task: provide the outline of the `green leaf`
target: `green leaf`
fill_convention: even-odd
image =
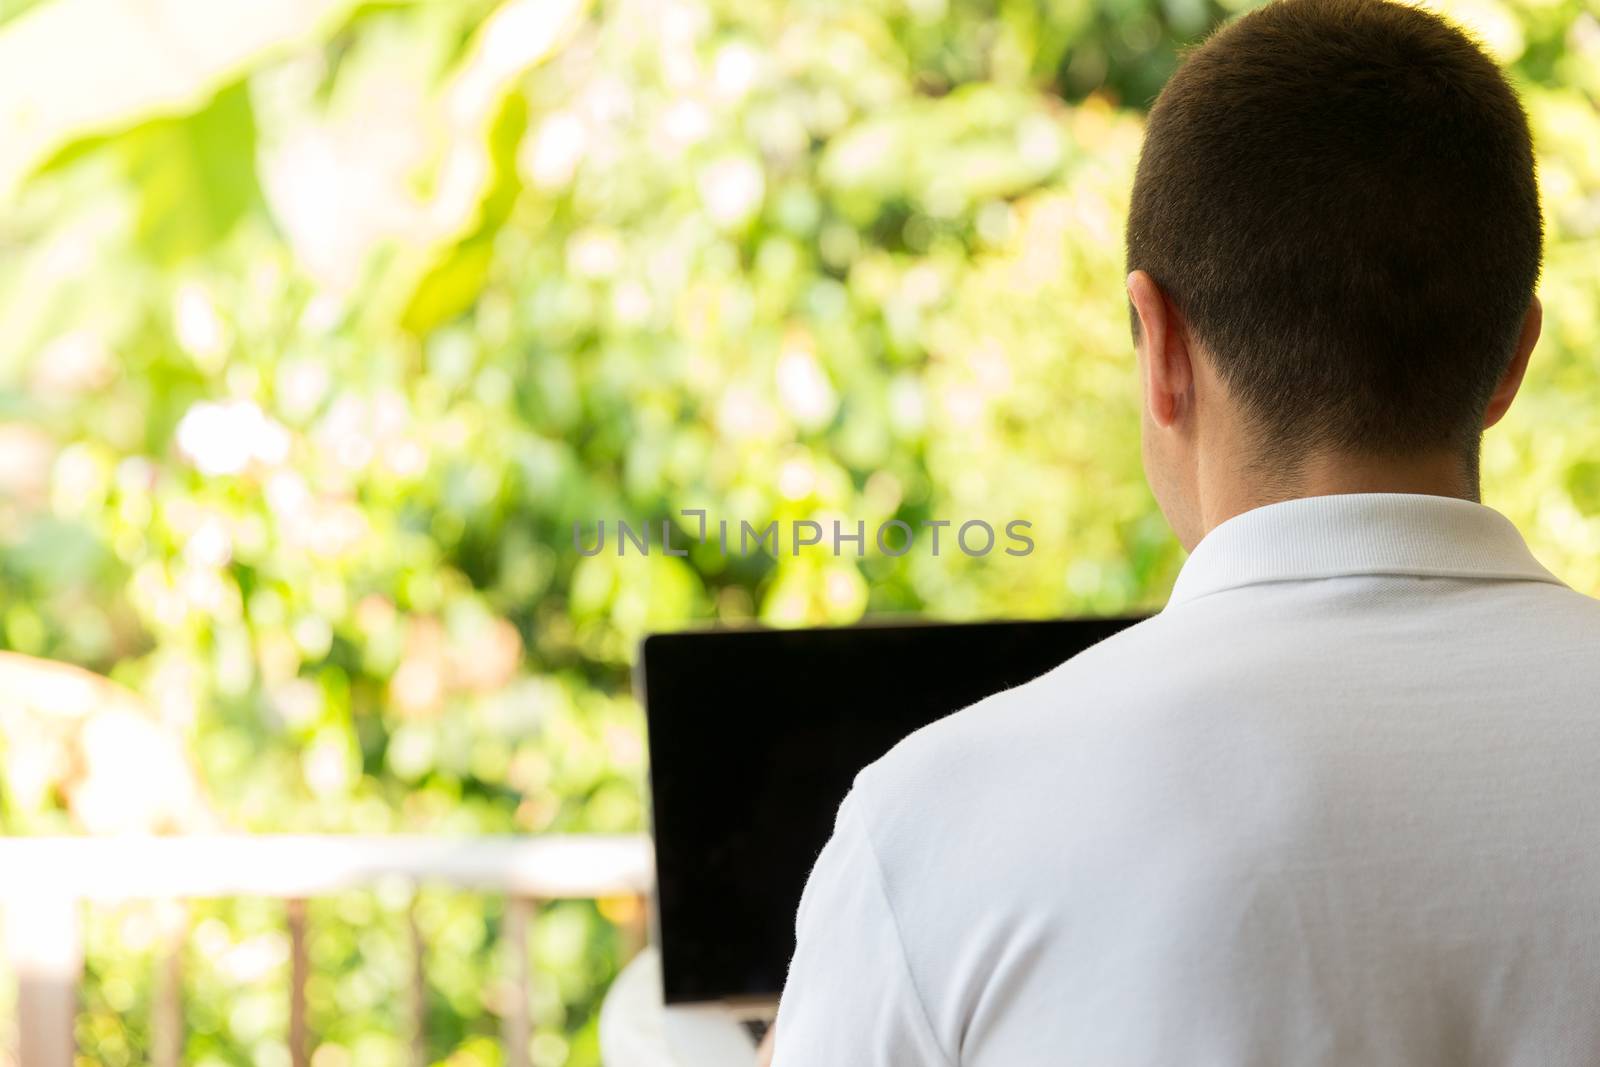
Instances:
[[[263,199],[255,168],[256,125],[247,87],[242,81],[220,91],[205,107],[190,115],[145,123],[111,142],[130,186],[138,190],[137,236],[141,246],[152,261],[167,265],[208,252],[225,239],[244,216],[263,207]]]

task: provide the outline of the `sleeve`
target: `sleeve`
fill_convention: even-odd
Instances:
[[[822,852],[808,880],[797,914],[797,945],[777,1014],[774,1067],[952,1067],[952,1061],[938,1044],[906,961],[897,919],[886,896],[881,868],[859,810],[861,802],[853,792],[840,807],[834,835]]]

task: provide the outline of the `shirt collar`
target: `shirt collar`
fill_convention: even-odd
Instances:
[[[1354,575],[1407,575],[1541,581],[1562,584],[1533,557],[1515,526],[1501,514],[1481,504],[1452,497],[1389,493],[1367,493],[1308,497],[1266,505],[1228,519],[1207,533],[1181,568],[1169,601],[1169,607],[1229,588],[1268,582],[1330,578]]]

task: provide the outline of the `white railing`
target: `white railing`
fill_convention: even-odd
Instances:
[[[261,896],[284,900],[290,962],[288,1046],[293,1067],[309,1065],[312,1042],[306,1015],[306,899],[394,881],[503,894],[507,904],[502,932],[518,993],[501,1020],[507,1067],[527,1067],[530,1035],[528,933],[538,901],[641,895],[649,891],[653,866],[648,840],[640,836],[549,835],[541,837],[444,838],[409,836],[206,836],[101,838],[0,838],[0,907],[5,910],[5,948],[17,985],[18,1067],[72,1067],[75,1052],[73,1031],[82,961],[82,910],[93,902]],[[187,927],[178,908],[157,962],[152,1013],[152,1063],[157,1067],[178,1067],[184,1035],[180,963]],[[426,1063],[421,1017],[426,946],[413,920],[413,1060]]]

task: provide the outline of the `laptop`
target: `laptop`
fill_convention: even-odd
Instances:
[[[784,630],[719,630],[652,635],[643,641],[636,679],[647,718],[653,829],[657,869],[653,937],[660,953],[666,1036],[678,1062],[686,1067],[748,1067],[772,1018],[793,950],[795,914],[809,871],[831,833],[835,815],[857,772],[917,729],[993,693],[1027,682],[1136,620],[1086,619],[1027,622],[871,624],[844,628]]]

